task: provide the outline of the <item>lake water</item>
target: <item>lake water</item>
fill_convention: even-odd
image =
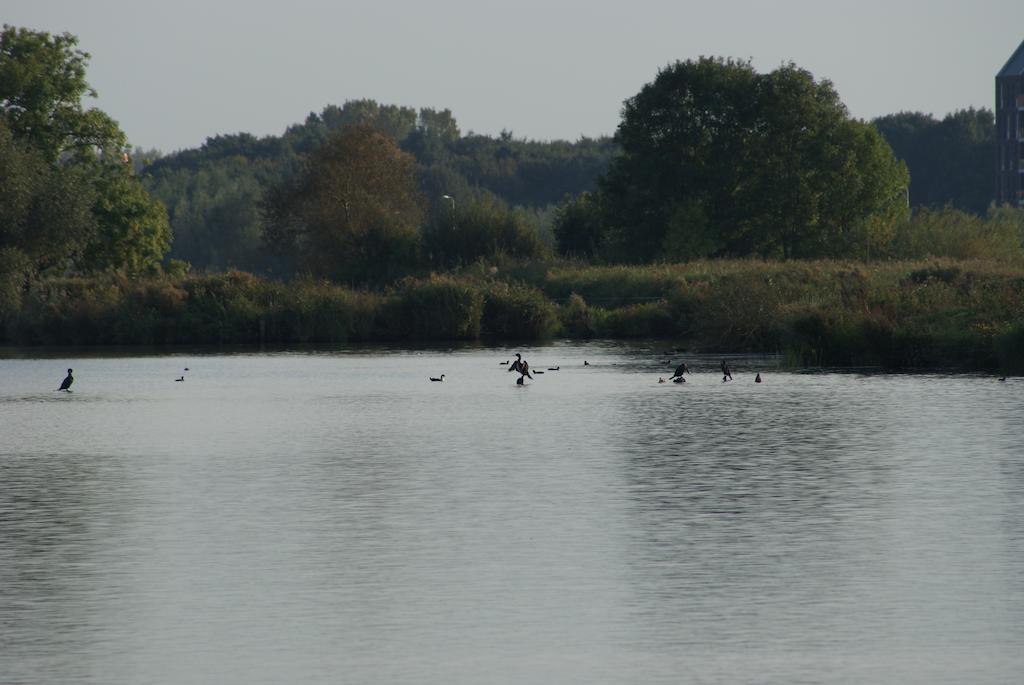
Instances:
[[[439,684],[804,683],[1020,683],[1024,666],[1024,380],[977,376],[795,373],[766,359],[732,357],[734,382],[722,384],[718,357],[686,356],[695,372],[685,385],[657,384],[677,360],[654,345],[592,344],[522,348],[533,369],[561,366],[518,388],[503,365],[516,349],[364,350],[130,356],[12,353],[0,360],[0,683],[435,683]],[[75,369],[73,394],[54,392],[69,366]]]

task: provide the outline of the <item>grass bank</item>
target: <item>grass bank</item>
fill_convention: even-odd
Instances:
[[[5,344],[34,345],[305,343],[503,339],[666,337],[703,351],[777,352],[799,365],[868,365],[894,369],[945,367],[1024,373],[1024,267],[995,261],[857,262],[781,262],[735,260],[635,267],[599,267],[533,263],[495,273],[491,269],[405,280],[383,291],[359,291],[320,281],[271,282],[243,273],[130,280],[111,276],[41,281],[16,294],[7,291],[0,310],[0,337]]]

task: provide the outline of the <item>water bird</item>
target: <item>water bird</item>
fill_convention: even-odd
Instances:
[[[62,391],[71,392],[70,389],[71,386],[74,381],[72,374],[72,369],[69,368],[66,376],[59,387],[58,391]]]
[[[589,366],[589,362],[585,360],[584,362],[584,366]]]
[[[725,360],[722,360],[720,365],[723,376],[723,382],[729,381],[733,380],[730,368],[728,364]]]
[[[762,379],[759,372],[758,374],[757,372],[754,383],[762,383]]]
[[[499,365],[507,365],[509,364],[509,360],[505,360],[505,361],[499,363]]]
[[[537,370],[532,372],[535,374],[544,374],[545,372],[541,370]]]
[[[430,377],[430,381],[435,382],[443,382],[445,375],[446,374],[441,374],[440,378]]]
[[[184,380],[184,376],[182,376],[177,379],[175,379],[175,382],[183,382]]]
[[[1007,378],[1006,376],[1003,376],[998,379],[1001,382],[1005,382]]]
[[[680,378],[686,373],[690,373],[690,370],[685,362],[681,362],[676,368],[674,372],[670,378],[674,379],[678,377]]]
[[[184,370],[186,372],[188,372],[190,369],[187,367],[185,367]]]
[[[664,378],[660,377],[659,376],[658,383],[665,383],[666,381]]]
[[[560,370],[560,366],[558,367],[548,367],[547,371],[556,371]]]

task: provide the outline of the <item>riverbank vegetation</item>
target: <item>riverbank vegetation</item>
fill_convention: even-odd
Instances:
[[[876,366],[891,369],[940,367],[1024,373],[1024,266],[991,260],[942,260],[884,262],[720,260],[645,266],[584,266],[561,263],[521,263],[496,271],[482,264],[451,274],[405,279],[381,290],[357,290],[323,280],[273,281],[237,271],[214,275],[129,279],[118,275],[48,279],[4,303],[2,342],[13,345],[120,345],[344,343],[357,342],[574,338],[669,338],[693,351],[782,353],[795,365]]]
[[[94,95],[84,78],[87,56],[74,39],[5,26],[0,38],[0,345],[208,344],[663,337],[692,350],[778,352],[804,365],[869,365],[897,369],[939,366],[1024,372],[1024,211],[985,203],[978,191],[959,209],[951,188],[927,196],[931,205],[946,197],[946,206],[912,208],[914,164],[895,154],[886,136],[915,151],[923,140],[975,168],[990,115],[975,111],[939,122],[906,113],[870,123],[851,118],[831,84],[790,63],[762,75],[747,62],[710,57],[670,64],[626,103],[615,138],[546,143],[461,133],[451,112],[354,101],[313,114],[280,137],[221,136],[200,148],[142,162],[130,156],[125,135],[108,115],[82,106],[82,98]]]

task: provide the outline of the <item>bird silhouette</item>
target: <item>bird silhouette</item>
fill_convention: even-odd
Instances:
[[[74,381],[72,374],[72,369],[69,368],[67,375],[59,387],[58,391],[62,391],[71,392],[70,389],[71,386]]]
[[[184,380],[184,376],[182,376],[177,379],[175,379],[175,382],[183,382]]]
[[[686,373],[690,373],[689,369],[686,363],[682,361],[676,368],[673,374],[670,378],[682,377]]]
[[[440,378],[430,377],[430,381],[435,382],[443,382],[445,375],[441,374]]]

